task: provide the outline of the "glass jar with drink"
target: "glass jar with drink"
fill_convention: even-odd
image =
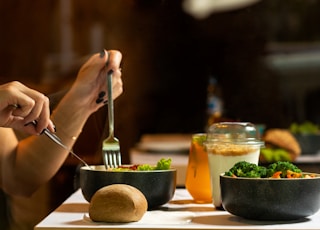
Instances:
[[[203,133],[193,134],[192,137],[189,155],[189,158],[187,170],[186,181],[185,185],[187,190],[193,198],[195,202],[200,203],[208,203],[212,202],[212,198],[210,180],[210,175],[208,161],[208,155],[205,149],[204,143],[207,135]]]
[[[248,122],[221,122],[212,125],[209,129],[207,136],[207,140],[205,144],[208,156],[211,180],[213,203],[216,208],[222,208],[220,189],[220,175],[228,170],[236,163],[240,161],[246,161],[250,163],[258,164],[260,152],[260,148],[264,146],[264,142],[260,140],[260,136],[259,133],[254,125]]]

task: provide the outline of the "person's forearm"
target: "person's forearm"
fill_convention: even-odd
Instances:
[[[76,106],[71,103],[70,104],[65,100],[55,109],[51,117],[55,125],[56,129],[56,134],[62,141],[65,145],[71,148],[82,131],[82,129],[87,120],[91,113],[88,113],[88,109],[84,106],[86,105],[80,106]]]
[[[113,92],[113,98],[118,97],[122,92],[122,85],[120,65],[122,54],[114,50],[108,51],[104,50],[100,53],[94,54],[80,69],[76,80],[72,86],[51,114],[51,120],[56,127],[56,135],[59,136],[62,142],[71,149],[90,115],[105,105],[108,98],[105,97],[107,90],[106,74],[108,70],[113,70]],[[19,142],[13,132],[2,131],[0,135],[7,137],[9,132],[10,137],[6,138],[8,143],[0,152],[4,156],[3,165],[1,165],[5,179],[1,184],[5,187],[6,191],[13,194],[30,195],[41,185],[49,180],[59,169],[70,152],[55,143],[44,135],[28,137]],[[48,127],[53,130],[52,124]],[[40,117],[39,124],[41,123],[41,115]],[[107,60],[109,64],[106,66]]]
[[[14,193],[20,195],[31,195],[38,187],[52,178],[62,165],[69,153],[69,152],[59,146],[43,134],[39,136],[31,136],[21,141],[18,146],[17,151],[16,158],[13,163],[14,167],[12,182],[9,188],[11,193]],[[88,108],[84,105],[79,107],[72,104],[71,98],[67,97],[63,99],[53,112],[52,119],[56,127],[56,135],[61,139],[63,143],[71,149],[76,141],[87,119],[90,115]]]

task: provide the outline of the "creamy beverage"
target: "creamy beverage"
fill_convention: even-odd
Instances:
[[[251,163],[258,164],[260,152],[260,148],[265,144],[259,140],[259,136],[254,125],[250,123],[240,122],[222,122],[220,123],[216,123],[211,126],[207,135],[207,141],[205,142],[206,150],[208,154],[208,159],[211,182],[211,187],[213,203],[216,208],[222,208],[221,194],[220,189],[220,175],[224,173],[234,166],[237,162],[244,161]]]
[[[223,147],[225,148],[220,148],[220,146],[211,146],[212,148],[207,148],[208,154],[209,167],[211,178],[211,183],[213,203],[217,208],[221,208],[222,202],[221,204],[220,183],[220,174],[224,173],[234,166],[237,162],[242,161],[246,161],[252,163],[258,164],[259,157],[260,151],[260,146],[241,146],[231,145],[233,146],[228,145]],[[231,147],[230,151],[229,152],[228,147]]]

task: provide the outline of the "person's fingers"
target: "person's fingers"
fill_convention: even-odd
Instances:
[[[8,83],[0,86],[1,95],[1,99],[0,108],[1,110],[8,107],[10,108],[15,116],[19,116],[24,117],[28,115],[31,111],[33,107],[35,102],[34,101],[31,97],[24,93],[24,91],[28,88],[19,82],[15,81]]]
[[[47,107],[46,109],[46,106],[49,106],[49,99],[44,95],[39,93],[30,95],[30,91],[27,95],[31,97],[32,97],[34,101],[34,105],[32,109],[28,115],[26,116],[25,117],[25,122],[28,123],[34,120],[36,120],[40,118],[41,113],[43,113],[43,110],[50,109]],[[49,116],[46,117],[42,116],[42,120],[46,120],[48,124],[49,120]]]
[[[107,71],[111,70],[112,68],[113,72],[113,87],[112,85],[113,93],[112,98],[114,99],[118,97],[123,91],[123,84],[121,76],[122,76],[120,66],[122,59],[122,54],[118,51],[114,50],[110,50],[109,52],[108,50],[109,57],[107,65]]]
[[[118,70],[112,72],[112,98],[114,99],[121,95],[123,91],[123,82],[121,77],[122,73],[121,73],[120,69],[116,69]],[[106,71],[102,71],[102,77],[100,78],[101,92],[103,92],[103,97],[101,97],[100,93],[99,94],[96,101],[97,104],[102,103],[106,104],[108,100],[107,95],[108,90],[107,87],[107,75]]]
[[[94,81],[97,76],[98,73],[103,69],[104,69],[106,63],[108,59],[108,55],[107,51],[103,50],[101,52],[91,56],[88,61],[83,64],[80,69],[78,73],[78,80],[84,78],[87,80]]]
[[[107,67],[107,71],[111,70],[111,69],[115,72],[119,70],[121,71],[120,69],[120,65],[122,60],[122,56],[121,52],[120,52],[116,50],[110,50],[106,53],[108,53],[108,59],[106,67]]]
[[[51,119],[48,126],[48,130],[49,128],[50,132],[54,132],[52,133],[56,132],[56,128],[55,125]]]
[[[3,127],[9,127],[13,125],[15,123],[21,120],[23,120],[23,117],[17,116],[12,115],[13,111],[17,109],[17,107],[13,105],[9,105],[11,106],[8,106],[3,109],[1,109],[0,116],[0,126]]]
[[[122,94],[123,90],[123,82],[121,76],[122,75],[120,70],[116,71],[115,71],[113,75],[113,88],[112,86],[113,92],[113,96],[112,94],[113,99],[117,98],[118,96]]]
[[[28,123],[23,125],[23,130],[27,133],[31,134],[32,135],[40,135],[41,132],[37,131],[36,127],[38,126],[36,124],[32,124],[32,122],[30,122]]]
[[[81,67],[78,73],[78,75],[80,79],[85,77],[87,81],[88,79],[95,82],[98,73],[106,71],[106,72],[112,69],[115,72],[119,70],[122,58],[122,54],[118,51],[114,50],[110,50],[110,51],[103,50],[101,52],[91,56],[87,62]]]
[[[81,104],[90,105],[89,110],[95,111],[103,106],[108,101],[107,94],[108,91],[107,86],[107,74],[109,70],[113,69],[113,79],[112,83],[113,91],[113,98],[118,97],[122,92],[122,82],[121,75],[120,66],[122,55],[119,51],[114,50],[108,51],[104,50],[99,53],[92,55],[87,62],[85,62],[79,70],[77,78],[72,87],[69,91],[69,95],[75,98],[81,99]]]
[[[33,107],[35,108],[35,114],[39,115],[37,116],[39,117],[35,120],[37,121],[36,130],[39,134],[40,133],[46,128],[50,126],[52,123],[50,119],[48,119],[50,116],[49,104],[49,100],[48,98],[44,96],[39,102],[40,103],[36,103],[37,106]]]
[[[35,104],[35,101],[31,98],[25,94],[19,91],[17,91],[15,97],[16,97],[19,99],[14,103],[11,105],[15,108],[13,109],[12,110],[12,115],[15,116],[24,117],[28,116],[31,112]]]
[[[16,85],[18,90],[15,93],[16,100],[15,104],[17,108],[12,111],[12,115],[16,117],[23,117],[23,120],[29,133],[33,133],[31,129],[35,129],[37,133],[41,133],[43,129],[48,127],[53,131],[52,122],[50,119],[49,99],[43,94],[35,90],[29,88],[20,83]],[[30,128],[27,124],[37,119],[37,125]],[[21,123],[20,119],[15,119],[16,121]]]

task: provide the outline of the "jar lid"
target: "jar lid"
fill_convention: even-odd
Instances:
[[[215,123],[209,127],[207,135],[207,144],[211,144],[215,142],[222,142],[238,144],[255,145],[257,145],[264,146],[264,142],[260,140],[260,136],[259,133],[256,128],[252,123],[248,122],[218,122],[220,123]]]

